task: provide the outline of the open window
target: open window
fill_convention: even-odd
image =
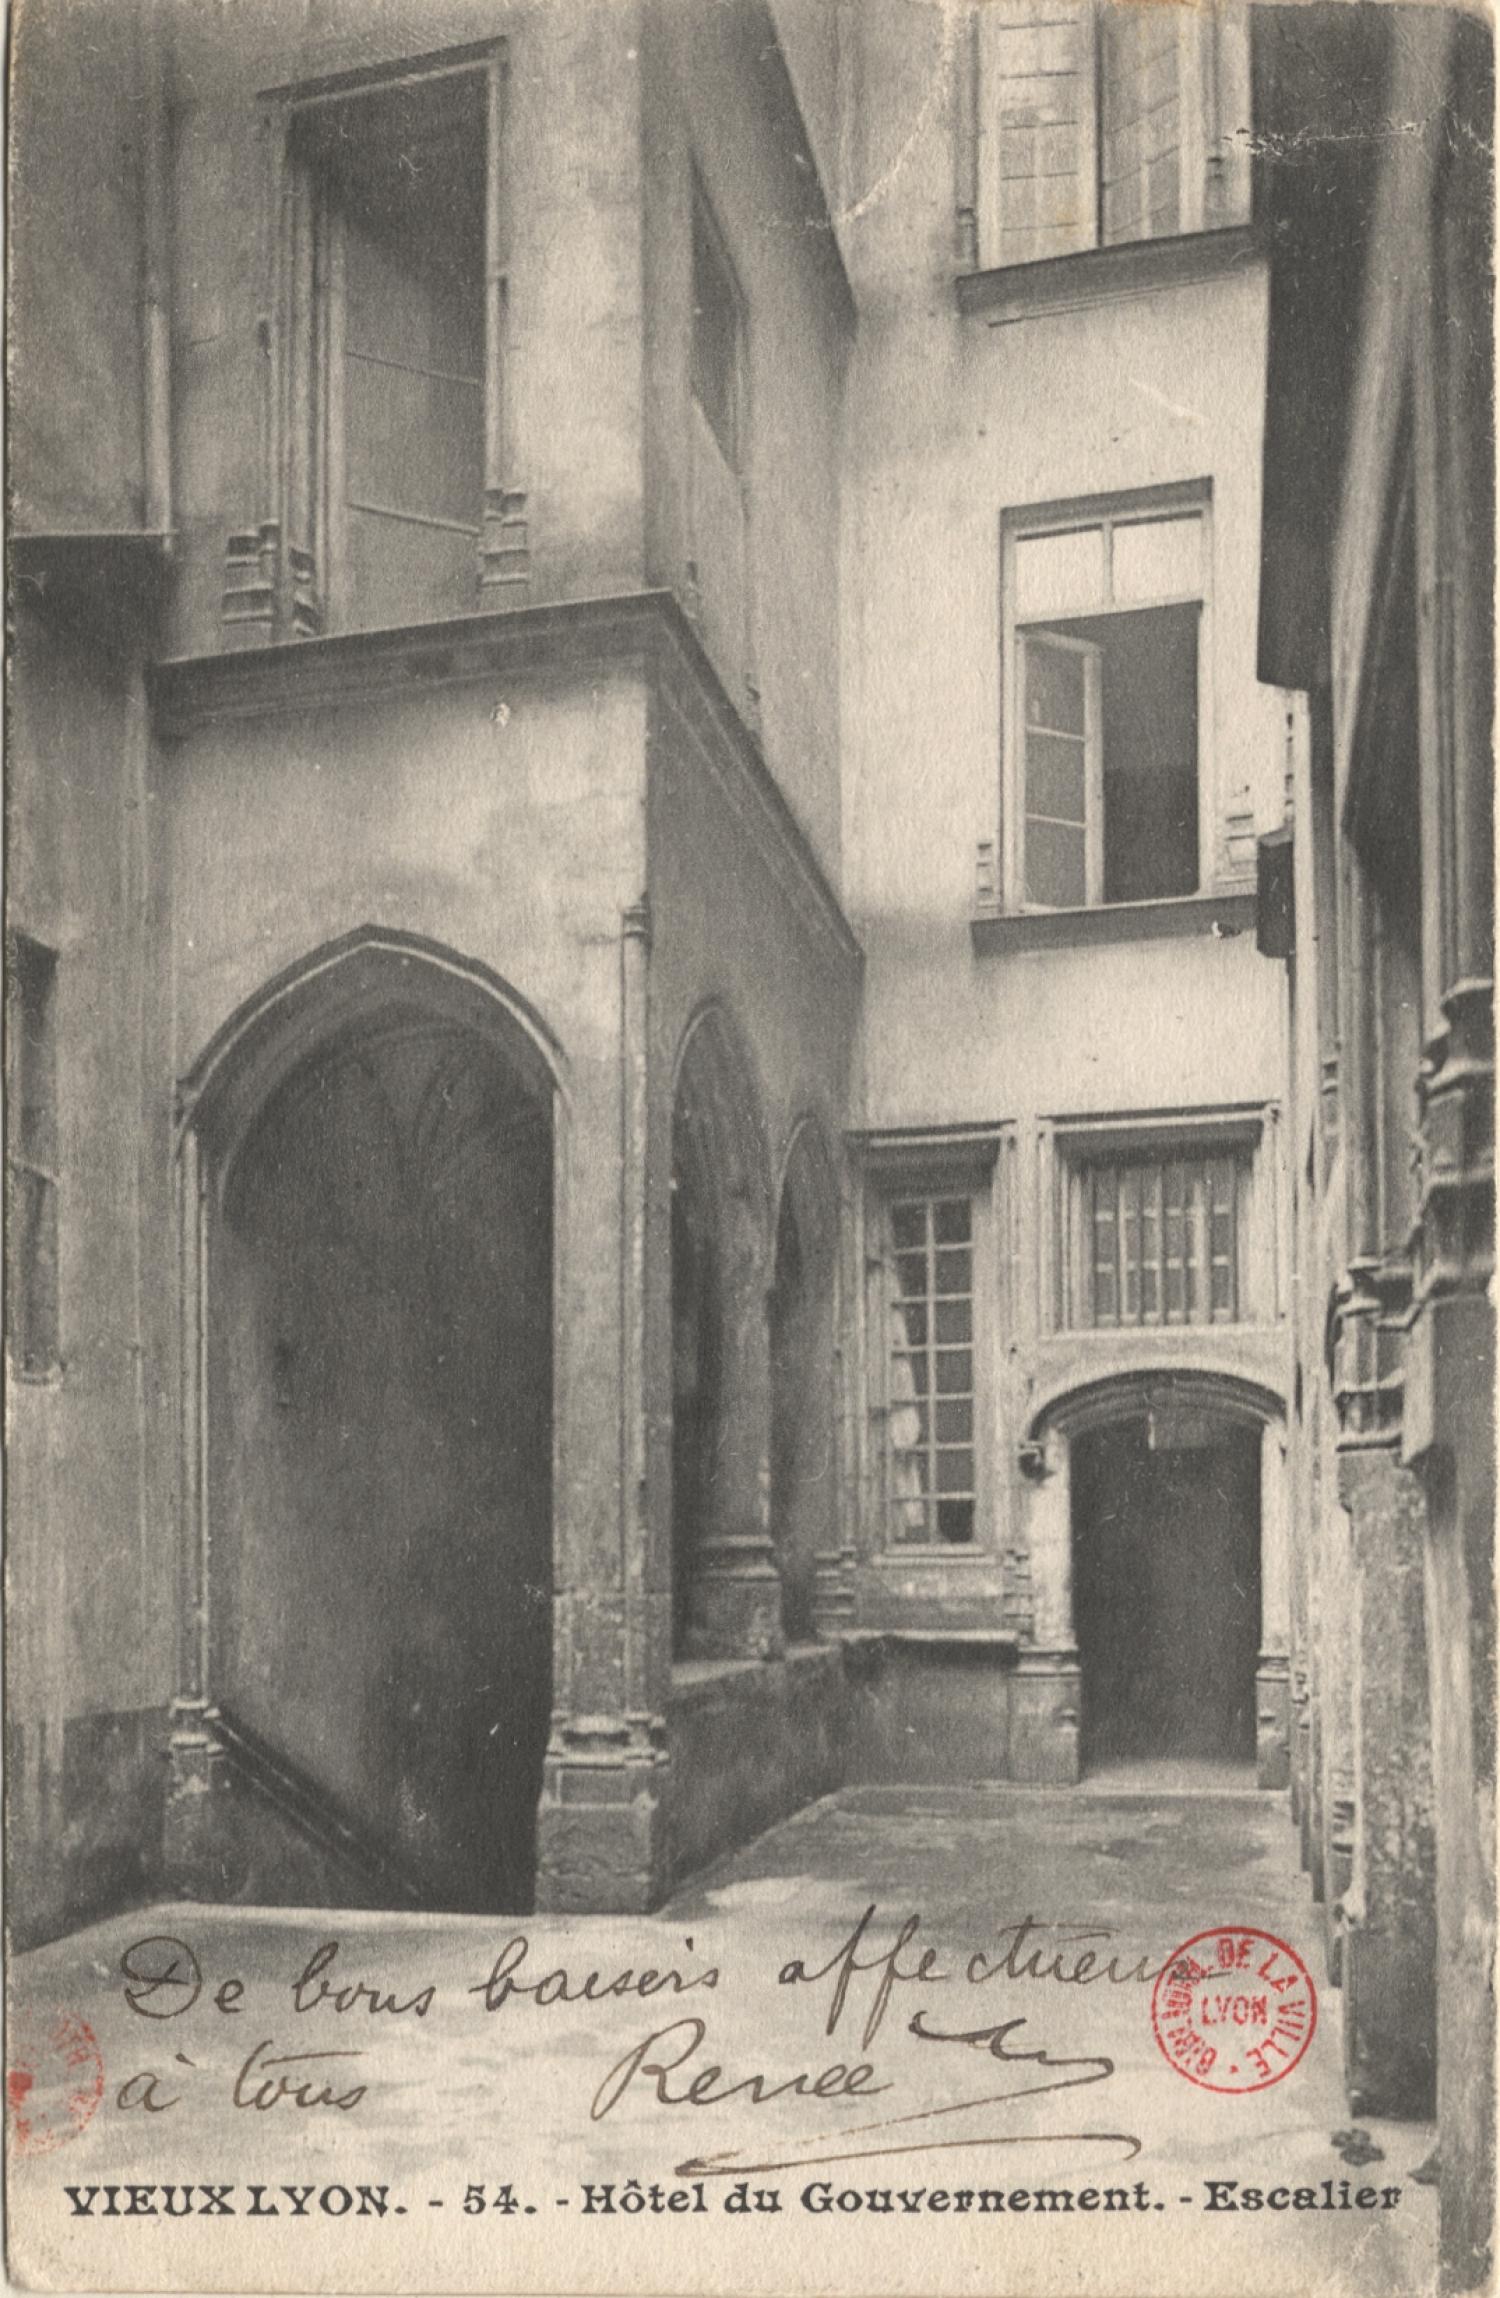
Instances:
[[[1004,540],[1007,848],[1006,889],[1010,908],[1059,909],[1168,899],[1196,894],[1203,880],[1200,732],[1200,677],[1208,559],[1206,498],[1142,501],[1084,519],[1067,512],[1008,516]]]

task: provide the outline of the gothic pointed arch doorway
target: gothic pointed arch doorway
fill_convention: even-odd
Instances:
[[[336,1903],[402,1902],[456,1910],[525,1909],[534,1889],[536,1813],[550,1706],[552,1621],[553,1083],[540,1033],[482,972],[431,948],[371,932],[302,968],[211,1048],[197,1079],[188,1134],[189,1195],[198,1201],[188,1257],[200,1334],[188,1451],[197,1506],[184,1709],[227,1762],[226,1836],[213,1847],[223,1892],[272,1899],[315,1894]]]

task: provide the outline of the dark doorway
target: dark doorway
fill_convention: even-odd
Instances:
[[[551,1700],[552,1183],[550,1113],[483,1035],[401,1009],[358,1024],[306,1057],[274,1093],[233,1162],[215,1242],[211,1300],[213,1679],[226,1716],[284,1761],[331,1814],[407,1877],[428,1906],[479,1912],[527,1908],[534,1885],[536,1812]]]
[[[1074,1612],[1083,1683],[1083,1761],[1086,1770],[1118,1760],[1168,1758],[1249,1763],[1255,1754],[1255,1698],[1260,1626],[1260,1431],[1217,1415],[1173,1408],[1123,1419],[1075,1437],[1071,1454]]]

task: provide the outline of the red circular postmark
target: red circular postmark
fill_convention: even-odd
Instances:
[[[74,2013],[59,2009],[51,2013],[19,2014],[10,2026],[6,2087],[12,2145],[18,2156],[48,2153],[85,2128],[102,2099],[105,2072],[96,2039],[86,2020]]]
[[[1157,1977],[1151,2003],[1152,2026],[1158,2046],[1173,2069],[1201,2087],[1228,2094],[1260,2091],[1285,2078],[1304,2057],[1317,2025],[1316,1990],[1306,1966],[1292,1948],[1274,1935],[1252,1928],[1223,1926],[1198,1933],[1173,1952]]]

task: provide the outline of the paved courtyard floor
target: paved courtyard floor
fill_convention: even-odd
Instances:
[[[810,1807],[688,1887],[651,1918],[419,1918],[163,1905],[92,1927],[15,1963],[10,2051],[12,2273],[50,2288],[1016,2293],[1368,2293],[1413,2298],[1435,2286],[1436,2192],[1411,2178],[1434,2142],[1422,2124],[1367,2123],[1354,2135],[1340,2085],[1340,2000],[1323,1982],[1320,1930],[1281,1797],[1138,1777],[1065,1792],[975,1787],[855,1789]],[[1317,1987],[1316,2029],[1302,2059],[1268,2088],[1222,2092],[1186,2079],[1153,2034],[1154,1976],[1183,1943],[1212,1928],[1269,1934],[1302,1957]]]

